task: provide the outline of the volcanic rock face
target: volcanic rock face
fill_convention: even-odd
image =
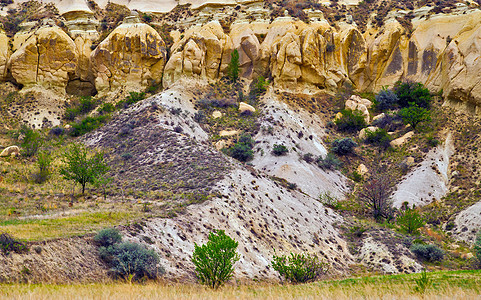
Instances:
[[[69,79],[75,72],[78,61],[78,51],[72,39],[62,30],[58,27],[53,27],[47,26],[36,30],[25,42],[22,46],[11,55],[8,63],[8,67],[14,79],[19,83],[27,87],[35,85],[38,85],[61,92],[65,92],[65,88]]]
[[[95,80],[96,89],[101,93],[112,91],[120,87],[127,87],[131,90],[138,90],[160,82],[165,64],[166,56],[166,51],[165,44],[161,37],[153,28],[146,24],[141,23],[137,17],[129,17],[106,38],[91,54],[91,63]]]

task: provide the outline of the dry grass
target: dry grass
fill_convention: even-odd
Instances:
[[[433,280],[433,285],[423,294],[414,292],[415,281],[419,276],[418,274],[368,277],[352,279],[323,281],[299,285],[282,285],[263,283],[240,285],[229,285],[217,291],[213,291],[195,284],[185,284],[149,283],[142,285],[119,283],[72,285],[25,285],[20,284],[0,286],[0,299],[158,299],[362,299],[479,299],[480,295],[481,271],[458,271],[456,272],[439,272],[429,273],[429,277]]]

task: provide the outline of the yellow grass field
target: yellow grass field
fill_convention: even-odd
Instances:
[[[283,285],[267,283],[236,284],[230,284],[216,291],[211,290],[196,284],[174,284],[149,282],[145,284],[130,284],[122,282],[69,285],[32,285],[26,284],[0,285],[0,299],[334,299],[338,300],[345,299],[481,299],[481,271],[444,271],[428,273],[432,282],[423,294],[415,291],[416,279],[420,278],[420,274],[381,276],[322,281],[298,285]]]

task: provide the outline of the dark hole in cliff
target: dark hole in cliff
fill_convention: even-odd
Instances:
[[[94,96],[98,93],[95,87],[91,82],[87,81],[81,81],[80,79],[76,79],[68,82],[66,88],[66,92],[71,95],[84,96]]]

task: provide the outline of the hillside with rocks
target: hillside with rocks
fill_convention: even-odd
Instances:
[[[329,265],[328,277],[421,272],[424,268],[450,270],[467,269],[476,265],[473,245],[481,225],[479,152],[481,148],[479,109],[481,105],[480,51],[481,5],[478,1],[270,1],[234,0],[206,1],[56,1],[48,2],[23,1],[1,1],[0,65],[0,230],[26,241],[31,251],[0,254],[0,282],[86,282],[107,280],[109,273],[92,238],[103,227],[117,227],[127,240],[145,245],[158,254],[167,280],[195,281],[195,274],[191,259],[195,243],[202,244],[213,229],[222,229],[239,243],[240,259],[233,277],[239,280],[278,280],[270,262],[276,253],[314,253]],[[72,144],[82,144],[91,152],[102,151],[108,165],[104,182],[89,183],[85,194],[58,172],[65,163],[64,154]],[[381,94],[391,92],[401,94],[400,82],[415,90],[418,82],[431,102],[382,108]],[[387,194],[387,216],[376,217],[361,199],[370,186]],[[411,208],[423,217],[423,225],[408,234],[397,221]],[[412,248],[417,244],[437,246],[445,258],[437,262],[422,259]],[[50,154],[52,174],[40,181],[35,169],[43,152]],[[427,110],[430,118],[408,122],[404,110],[413,107]],[[39,154],[27,155],[29,131],[39,133]],[[363,126],[342,129],[340,125],[349,113]],[[238,78],[232,79],[233,59],[238,55]],[[344,139],[353,142],[348,151],[335,146]],[[386,178],[386,186],[373,186]]]

